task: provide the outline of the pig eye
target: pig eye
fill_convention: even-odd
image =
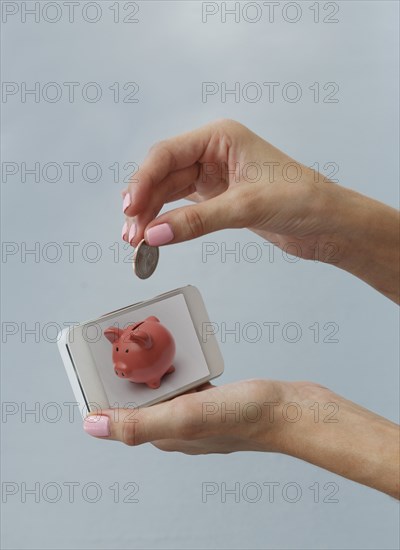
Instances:
[[[118,351],[118,347],[116,347],[116,351]]]
[[[127,353],[130,351],[127,349],[124,351]]]

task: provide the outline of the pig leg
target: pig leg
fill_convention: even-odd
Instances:
[[[160,379],[155,379],[157,380],[152,380],[146,383],[148,387],[153,388],[151,389],[156,389],[160,387],[161,381]],[[165,372],[163,376],[166,374],[169,374],[175,371],[175,368],[172,364],[166,372]]]
[[[156,379],[148,382],[146,384],[149,388],[156,389],[160,387],[160,379]]]

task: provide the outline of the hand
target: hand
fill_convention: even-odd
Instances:
[[[123,193],[123,208],[126,218],[122,233],[124,239],[135,247],[144,236],[148,244],[157,246],[189,240],[225,228],[247,228],[293,255],[334,264],[352,273],[395,301],[399,301],[399,251],[398,212],[387,206],[331,182],[315,171],[297,162],[237,122],[223,119],[193,131],[161,142],[152,148],[128,188]],[[157,216],[164,205],[183,198],[193,201],[198,204],[174,209]]]
[[[328,258],[333,256],[333,247],[326,244],[335,240],[336,221],[334,216],[341,188],[325,180],[322,175],[297,162],[237,122],[227,120],[212,123],[199,129],[159,143],[153,147],[127,190],[123,192],[126,221],[123,231],[123,238],[134,246],[145,236],[147,244],[156,246],[184,241],[221,229],[246,227],[282,248],[287,245],[289,253],[306,258],[315,258],[319,247]],[[156,218],[163,205],[185,197],[199,204],[172,210]]]
[[[106,439],[118,440],[132,446],[150,442],[161,450],[182,452],[186,454],[230,453],[237,451],[248,451],[281,452],[301,459],[399,498],[399,430],[395,424],[335,394],[326,388],[310,382],[286,382],[263,380],[249,380],[218,387],[207,384],[198,389],[165,402],[141,409],[120,409],[101,411],[101,415],[94,413],[85,419],[84,428],[89,434]]]
[[[261,380],[249,380],[217,387],[208,383],[196,389],[165,402],[145,408],[135,409],[118,409],[100,412],[109,417],[110,439],[118,440],[130,445],[139,445],[148,441],[163,451],[177,451],[190,454],[229,453],[242,450],[265,451],[277,451],[277,422],[268,421],[268,407],[265,402],[283,402],[283,386],[280,382]],[[97,427],[98,414],[93,414],[91,424],[86,421],[85,428]]]

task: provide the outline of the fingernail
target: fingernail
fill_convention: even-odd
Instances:
[[[122,239],[125,240],[126,240],[126,236],[128,231],[128,227],[127,222],[125,222],[122,229]]]
[[[146,231],[146,242],[151,246],[159,246],[167,243],[171,241],[174,237],[174,235],[171,227],[168,223],[165,223],[152,227]]]
[[[85,418],[83,426],[85,432],[92,436],[99,437],[105,437],[110,435],[109,422],[109,418],[103,415],[101,416],[93,416],[95,415]]]
[[[128,240],[130,244],[134,238],[136,234],[136,225],[134,222],[131,226],[129,233]]]
[[[127,211],[126,210],[130,205],[131,204],[131,200],[130,193],[127,193],[124,198],[123,203],[123,212]]]

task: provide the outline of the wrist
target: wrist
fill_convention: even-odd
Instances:
[[[342,476],[384,492],[399,499],[400,486],[399,473],[399,427],[385,418],[375,414],[317,384],[302,382],[286,383],[286,398],[296,403],[303,414],[297,422],[284,422],[279,428],[280,433],[277,437],[277,447],[280,452],[306,461]]]
[[[349,272],[363,280],[394,301],[399,302],[399,211],[363,195],[335,184],[327,183],[325,189],[323,201],[322,216],[331,221],[327,223],[329,230],[321,238],[320,248],[324,248],[328,253],[320,259],[326,263],[332,263],[338,267]]]
[[[323,422],[336,422],[337,408],[333,402],[332,393],[326,388],[312,382],[289,382],[273,380],[275,398],[273,402],[263,403],[268,408],[265,418],[268,424],[268,430],[263,425],[261,437],[264,441],[264,450],[278,452],[299,457],[299,448],[309,432],[313,431],[314,423]],[[271,381],[263,381],[267,385],[263,395],[269,395]]]
[[[274,417],[275,443],[277,451],[302,459],[302,447],[308,439],[315,436],[315,427],[319,424],[337,424],[338,406],[334,395],[330,390],[315,383],[308,382],[281,382],[281,400],[277,406]]]

